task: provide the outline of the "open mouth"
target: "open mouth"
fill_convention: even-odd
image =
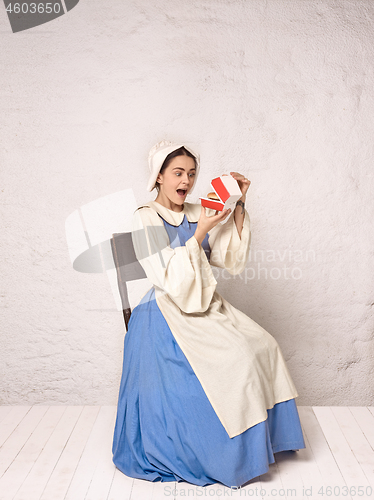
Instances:
[[[186,195],[187,191],[188,190],[178,189],[177,192],[179,196],[184,197]]]

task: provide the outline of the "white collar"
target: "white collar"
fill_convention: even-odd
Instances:
[[[156,211],[165,221],[174,226],[179,226],[183,221],[184,215],[186,215],[187,220],[190,222],[198,222],[201,212],[201,205],[184,202],[183,206],[183,210],[180,212],[176,212],[166,207],[155,201],[150,201],[142,205],[142,207],[149,207]]]

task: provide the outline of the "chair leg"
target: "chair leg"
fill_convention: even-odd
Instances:
[[[131,313],[131,308],[128,308],[123,310],[124,319],[125,323],[126,331],[128,330],[128,323],[130,319]]]

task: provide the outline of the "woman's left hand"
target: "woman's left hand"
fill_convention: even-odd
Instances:
[[[239,185],[239,187],[242,193],[242,198],[244,198],[245,200],[246,193],[251,183],[251,181],[250,181],[241,174],[237,172],[230,172],[231,176],[235,178],[237,181]]]

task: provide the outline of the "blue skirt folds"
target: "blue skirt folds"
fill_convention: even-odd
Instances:
[[[125,338],[123,364],[112,450],[114,465],[127,476],[154,481],[185,481],[195,485],[204,486],[218,482],[230,487],[239,487],[251,479],[267,472],[270,464],[274,462],[274,453],[286,450],[297,450],[305,446],[296,405],[294,399],[277,404],[267,412],[269,418],[231,439],[217,416],[187,359],[175,339],[155,300],[153,287],[132,312]]]

